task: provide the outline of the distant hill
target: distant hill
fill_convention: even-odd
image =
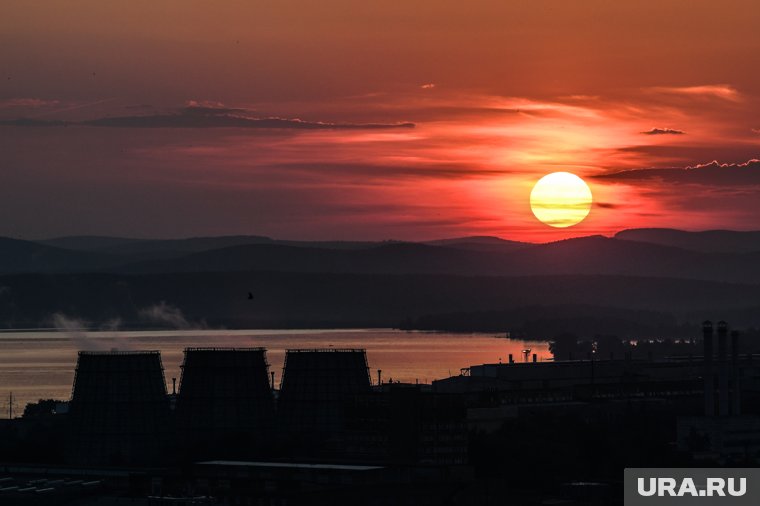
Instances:
[[[730,252],[737,253],[760,252],[760,231],[746,231],[712,230],[708,231],[692,232],[673,229],[657,228],[624,230],[616,234],[615,238],[623,240],[644,242],[710,253],[726,253]]]
[[[102,236],[68,236],[34,241],[39,244],[61,248],[82,251],[94,251],[116,249],[132,244],[142,242],[141,239],[126,238]]]
[[[262,244],[275,243],[272,238],[261,236],[233,236],[203,237],[179,239],[142,239],[92,236],[71,236],[37,241],[40,243],[80,251],[94,251],[125,256],[135,255],[143,257],[157,254],[162,258],[166,252],[177,255],[216,249],[245,244]]]
[[[186,254],[244,245],[271,244],[331,249],[358,249],[372,247],[385,244],[381,242],[344,241],[306,241],[278,240],[264,236],[231,236],[197,237],[181,239],[140,239],[92,236],[73,236],[35,241],[41,244],[48,245],[80,251],[94,251],[143,259],[148,258],[167,258]]]
[[[294,272],[365,273],[387,274],[409,273],[503,276],[530,275],[614,275],[680,278],[738,282],[760,282],[760,253],[734,253],[712,254],[647,243],[592,236],[544,244],[527,246],[510,252],[484,251],[411,243],[398,243],[359,249],[338,250],[323,248],[287,246],[276,244],[245,245],[195,253],[164,260],[151,260],[125,265],[117,271],[131,273],[242,271],[251,270]]]
[[[146,261],[124,266],[120,271],[132,273],[242,271],[248,270],[296,272],[354,273],[453,273],[470,274],[483,271],[482,261],[494,263],[497,255],[412,243],[395,243],[361,249],[333,249],[314,247],[303,247],[277,244],[237,246],[192,254],[168,260]]]
[[[421,330],[429,330],[463,332],[496,332],[502,335],[508,330],[513,338],[543,338],[548,339],[566,332],[570,329],[579,336],[612,335],[657,338],[664,336],[673,337],[691,337],[699,334],[699,321],[679,322],[672,313],[634,309],[626,309],[600,305],[568,304],[552,305],[538,305],[518,306],[503,310],[493,311],[458,312],[423,316],[404,322],[402,328]]]
[[[618,328],[634,332],[690,333],[693,325],[706,318],[728,320],[735,324],[760,326],[760,232],[709,231],[697,233],[660,229],[623,230],[616,237],[590,236],[543,244],[524,243],[492,237],[464,237],[417,243],[391,241],[375,242],[279,240],[262,236],[236,236],[159,240],[83,236],[34,241],[0,238],[0,328],[46,325],[57,312],[98,324],[113,320],[134,328],[147,325],[140,316],[147,307],[164,303],[181,311],[187,321],[227,327],[261,327],[398,326],[404,322],[413,328],[490,329],[511,326],[545,332],[555,329],[601,331]]]
[[[0,273],[22,273],[84,271],[95,271],[113,266],[119,263],[119,260],[110,255],[106,254],[87,252],[78,252],[28,241],[0,237]]]
[[[17,328],[50,325],[55,312],[86,321],[95,327],[117,321],[125,328],[157,325],[142,318],[145,308],[157,306],[170,308],[192,325],[204,323],[212,327],[242,328],[393,327],[414,321],[424,328],[450,328],[452,319],[425,315],[454,315],[459,331],[511,325],[531,329],[581,331],[596,329],[606,332],[614,329],[609,322],[620,321],[619,329],[662,329],[662,337],[673,337],[675,326],[689,322],[698,336],[700,321],[725,319],[737,327],[760,326],[760,286],[749,284],[732,284],[692,280],[610,276],[526,276],[512,277],[400,274],[291,273],[250,271],[230,272],[123,275],[113,274],[29,274],[0,276],[0,326]],[[461,314],[473,319],[472,328],[462,324]]]
[[[473,276],[620,275],[760,283],[760,252],[751,248],[753,233],[707,232],[703,235],[675,231],[671,234],[654,231],[655,236],[684,237],[688,240],[670,241],[695,247],[689,248],[629,238],[634,237],[649,238],[650,230],[620,232],[619,237],[589,236],[542,244],[523,243],[491,237],[469,237],[439,240],[426,243],[393,242],[289,241],[260,236],[232,236],[161,240],[150,240],[107,237],[68,237],[36,242],[4,239],[0,242],[0,273],[35,272],[81,272],[146,273],[255,271],[393,274],[439,274]],[[700,250],[696,246],[711,244],[708,240],[717,234],[735,238],[732,248],[743,251],[709,252]]]
[[[668,277],[721,280],[747,280],[746,273],[742,276],[733,269],[726,269],[726,257],[707,254],[654,244],[619,240],[600,236],[589,236],[533,246],[509,255],[510,267],[516,270],[515,274],[554,275],[592,274],[613,275]],[[751,269],[756,271],[760,281],[760,269]],[[743,265],[750,262],[739,262]]]
[[[425,244],[436,246],[443,246],[451,248],[490,252],[500,252],[505,253],[514,251],[535,245],[531,243],[507,240],[491,236],[471,236],[466,237],[428,241]]]

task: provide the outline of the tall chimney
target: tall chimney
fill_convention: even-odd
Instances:
[[[731,332],[732,350],[732,365],[731,369],[733,380],[732,413],[735,417],[741,414],[740,382],[741,376],[739,366],[739,332],[735,330]]]
[[[705,415],[712,416],[715,414],[714,395],[714,380],[712,367],[713,351],[713,329],[712,322],[708,320],[703,323],[703,340],[704,370],[703,374],[704,380],[704,393]]]
[[[729,416],[729,376],[728,371],[727,344],[728,327],[725,321],[718,322],[718,343],[719,377],[719,416]]]

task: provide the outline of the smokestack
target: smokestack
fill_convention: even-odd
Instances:
[[[172,377],[172,395],[176,395],[176,377]]]
[[[732,351],[732,375],[733,379],[732,412],[733,416],[739,416],[741,412],[740,385],[739,353],[739,331],[731,331]]]
[[[513,354],[509,354],[509,362],[510,364],[514,363],[513,358]]]
[[[703,322],[703,340],[704,370],[703,374],[704,378],[704,392],[705,416],[712,416],[715,414],[714,395],[714,382],[712,366],[713,352],[713,328],[712,323],[710,320]]]
[[[728,327],[725,321],[718,322],[718,343],[719,377],[719,416],[729,416],[729,378],[728,374],[727,341]]]
[[[535,363],[537,362],[537,354],[534,353],[532,356],[532,360],[534,364]]]
[[[381,385],[382,383],[381,375],[382,371],[381,369],[377,369],[378,385]]]

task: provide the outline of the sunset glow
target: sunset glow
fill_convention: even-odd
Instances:
[[[623,228],[648,227],[752,229],[760,209],[760,171],[754,164],[740,172],[739,165],[760,157],[760,74],[754,60],[760,46],[753,21],[760,13],[754,1],[717,16],[712,2],[659,2],[644,10],[598,2],[582,3],[477,1],[465,13],[454,3],[430,3],[430,9],[408,9],[397,3],[356,7],[337,0],[322,8],[291,9],[275,4],[212,9],[203,2],[184,2],[168,12],[146,2],[120,10],[89,1],[76,10],[19,1],[5,11],[0,23],[8,47],[28,47],[22,55],[5,54],[0,91],[0,140],[4,178],[0,193],[5,219],[0,235],[38,237],[73,234],[115,234],[142,237],[248,234],[307,239],[384,239],[419,240],[475,234],[542,242],[596,234],[612,235]],[[593,188],[594,201],[587,217],[572,227],[548,227],[531,213],[530,194],[536,181],[549,172],[575,173]],[[683,56],[682,40],[693,41],[699,62]],[[633,37],[640,26],[648,26],[647,37]],[[694,33],[714,33],[717,44]],[[717,169],[701,168],[715,160]],[[680,179],[676,191],[669,177]]]

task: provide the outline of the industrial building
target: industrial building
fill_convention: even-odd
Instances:
[[[714,342],[714,331],[712,322],[706,320],[703,324],[703,380],[704,412],[698,416],[682,416],[678,418],[677,433],[677,446],[683,451],[688,451],[696,458],[723,461],[727,459],[751,461],[760,455],[760,418],[757,413],[745,414],[743,405],[756,403],[758,367],[751,367],[750,358],[742,360],[739,353],[739,332],[730,332],[730,357],[729,352],[729,330],[726,321],[717,322],[717,357]],[[750,403],[745,399],[751,395]]]
[[[239,453],[246,454],[259,450],[271,439],[275,412],[274,399],[269,377],[266,350],[262,348],[186,348],[179,390],[175,406],[176,428],[180,446],[178,453],[197,458],[204,458],[213,453],[217,457],[229,457]]]
[[[358,396],[372,393],[365,351],[360,349],[328,349],[288,350],[282,378],[279,400],[276,407],[265,350],[261,348],[187,348],[178,392],[167,395],[160,354],[156,352],[80,352],[71,401],[66,441],[66,462],[79,465],[142,465],[213,458],[232,458],[267,455],[275,445],[301,445],[305,452],[312,444],[339,437],[346,425],[348,408]]]
[[[278,401],[278,425],[284,438],[292,445],[307,453],[321,449],[323,442],[329,443],[329,439],[343,430],[347,423],[346,417],[349,404],[358,395],[371,393],[371,386],[365,349],[329,349],[297,349],[287,350]]]
[[[574,497],[587,483],[613,497],[617,477],[610,470],[632,465],[700,463],[735,465],[760,463],[760,357],[740,353],[740,336],[721,321],[715,328],[705,321],[701,346],[692,340],[686,356],[635,359],[628,353],[600,360],[593,353],[583,360],[479,364],[462,369],[462,374],[424,385],[387,382],[371,385],[366,354],[362,349],[287,349],[279,391],[274,387],[263,348],[186,348],[178,392],[167,393],[158,352],[80,352],[69,413],[8,421],[3,434],[14,434],[13,456],[50,455],[50,460],[27,460],[67,465],[54,469],[57,477],[33,470],[6,470],[0,496],[24,499],[18,504],[36,504],[31,497],[81,495],[144,497],[144,504],[175,504],[182,501],[217,501],[244,505],[261,499],[297,503],[351,504],[370,495],[389,504],[411,496],[421,505],[455,497],[493,499],[496,484],[504,482],[532,497],[547,484],[553,486],[552,498],[590,504]],[[66,441],[65,459],[54,460],[55,446],[46,442]],[[86,487],[71,475],[76,468],[87,472]]]
[[[69,463],[81,465],[103,466],[110,465],[144,465],[159,462],[163,457],[168,434],[170,417],[168,400],[160,353],[155,351],[135,352],[83,352],[79,352],[68,418],[66,458]]]
[[[760,361],[751,355],[739,355],[739,333],[732,333],[732,349],[730,361],[728,355],[728,330],[725,321],[718,325],[718,367],[714,366],[713,331],[711,322],[706,322],[703,338],[704,352],[703,356],[685,356],[656,359],[632,359],[629,355],[621,359],[599,359],[591,355],[588,359],[544,362],[519,362],[473,365],[465,369],[461,375],[433,381],[433,391],[445,393],[477,394],[486,391],[497,393],[502,405],[601,400],[608,399],[664,398],[672,402],[687,401],[694,406],[695,414],[707,413],[740,414],[744,402],[740,390],[755,399],[760,392]],[[726,392],[719,398],[718,391]]]
[[[410,465],[451,466],[465,466],[468,462],[468,439],[467,408],[464,396],[431,392],[428,385],[387,383],[378,386],[371,394],[357,396],[352,404],[348,424],[342,434],[342,445],[346,454],[365,461]]]

